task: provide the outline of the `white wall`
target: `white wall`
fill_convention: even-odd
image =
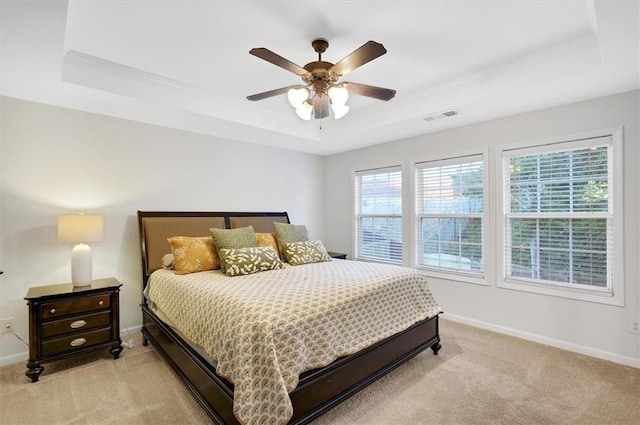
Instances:
[[[294,223],[306,223],[313,238],[322,238],[329,250],[352,253],[352,176],[353,170],[400,163],[408,170],[411,159],[489,146],[491,162],[496,146],[611,127],[624,126],[625,172],[625,307],[617,307],[496,288],[494,270],[488,268],[494,279],[488,287],[435,279],[430,280],[433,291],[449,317],[523,337],[640,367],[640,336],[628,333],[630,319],[640,317],[639,263],[640,213],[638,186],[640,182],[639,91],[511,117],[323,158],[222,139],[7,98],[0,98],[0,221],[0,268],[6,272],[0,278],[0,318],[15,316],[14,327],[20,338],[27,339],[27,306],[23,299],[28,287],[69,281],[70,245],[57,244],[56,215],[81,211],[105,214],[105,241],[93,244],[95,277],[116,276],[122,283],[122,328],[138,326],[141,275],[136,210],[287,210]],[[21,360],[27,347],[3,343],[0,347],[0,359]],[[496,181],[492,163],[490,180]]]
[[[406,177],[411,173],[410,161],[439,155],[485,148],[489,148],[490,202],[495,202],[496,180],[494,159],[496,146],[574,134],[586,131],[620,126],[624,126],[624,181],[625,272],[623,277],[625,281],[625,307],[619,307],[497,288],[495,258],[489,254],[486,259],[490,286],[484,286],[432,278],[430,284],[447,317],[556,346],[640,367],[640,336],[628,332],[631,320],[640,318],[639,266],[640,261],[639,240],[639,149],[640,91],[634,91],[617,95],[519,115],[331,156],[325,159],[325,244],[334,250],[353,254],[353,171],[361,169],[402,164]],[[495,215],[490,215],[490,230],[495,229]],[[494,241],[490,241],[488,253],[495,252]],[[446,334],[442,345],[446,348]]]
[[[121,328],[140,326],[141,268],[136,210],[271,211],[288,211],[292,223],[306,223],[312,237],[323,238],[322,198],[323,162],[321,157],[228,140],[13,99],[1,98],[0,148],[1,160],[1,235],[0,268],[5,272],[0,278],[0,317],[14,317],[15,333],[28,341],[27,307],[23,298],[30,286],[70,282],[70,256],[72,245],[57,243],[57,214],[84,212],[105,214],[105,236],[103,242],[92,244],[94,277],[115,276],[123,285],[121,293]],[[0,359],[22,360],[26,346],[5,343],[0,346]]]

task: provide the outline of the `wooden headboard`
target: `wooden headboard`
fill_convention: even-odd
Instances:
[[[166,238],[177,236],[210,236],[209,228],[225,228],[229,229],[253,225],[255,232],[274,232],[273,222],[290,223],[287,212],[171,212],[149,211],[138,211],[138,219],[140,238],[143,280],[143,289],[151,272],[160,268],[162,256],[171,252],[171,247]]]

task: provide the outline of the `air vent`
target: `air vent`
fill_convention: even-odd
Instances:
[[[430,115],[424,118],[425,121],[431,121],[448,118],[459,115],[461,113],[457,110],[447,110],[449,111],[440,112]]]

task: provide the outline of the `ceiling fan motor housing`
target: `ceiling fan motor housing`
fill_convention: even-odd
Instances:
[[[321,96],[327,94],[328,88],[338,80],[339,76],[330,70],[334,65],[333,63],[322,61],[322,55],[327,49],[329,45],[328,41],[325,39],[319,38],[312,41],[313,50],[318,53],[318,61],[311,62],[302,67],[309,73],[302,76],[303,81],[308,84],[313,85],[317,95]]]
[[[314,86],[315,90],[319,95],[326,94],[329,86],[334,84],[339,77],[329,69],[334,65],[331,62],[317,61],[308,63],[303,68],[308,71],[308,74],[302,76],[303,81]]]

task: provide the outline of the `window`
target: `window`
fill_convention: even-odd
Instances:
[[[616,226],[622,221],[614,213],[617,205],[614,201],[620,192],[621,161],[617,157],[613,136],[588,138],[575,141],[502,151],[503,200],[504,250],[503,272],[505,281],[606,296],[612,296],[614,287],[614,254],[618,263],[623,256],[615,254],[618,236]]]
[[[415,164],[416,200],[416,263],[418,267],[431,269],[444,272],[456,272],[482,276],[484,271],[483,241],[485,168],[482,154],[419,163]]]
[[[358,171],[355,176],[355,216],[356,258],[401,264],[403,258],[402,235],[403,230],[402,217],[402,172],[400,167],[393,167],[372,170]]]

